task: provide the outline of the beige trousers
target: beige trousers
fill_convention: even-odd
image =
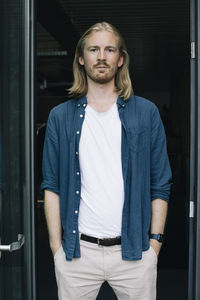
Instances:
[[[156,300],[156,289],[157,267],[157,256],[152,247],[143,253],[142,259],[138,261],[126,261],[121,259],[121,245],[105,247],[85,241],[80,240],[81,254],[81,258],[76,258],[71,261],[66,261],[64,252],[62,247],[59,248],[54,257],[55,265],[55,270],[58,289],[58,294],[59,300],[85,300],[96,299],[100,288],[103,282],[107,281],[114,291],[118,299],[123,300]]]

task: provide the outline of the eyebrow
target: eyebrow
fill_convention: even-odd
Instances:
[[[96,48],[101,48],[99,46],[95,45],[91,45],[87,47],[87,49]],[[104,48],[108,48],[117,49],[117,47],[110,45],[108,45]]]

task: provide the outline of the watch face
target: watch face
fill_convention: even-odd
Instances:
[[[161,234],[159,234],[158,241],[162,243],[163,241],[163,235]]]

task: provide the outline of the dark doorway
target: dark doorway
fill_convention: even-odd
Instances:
[[[173,184],[166,231],[166,238],[160,255],[158,269],[158,300],[172,299],[171,300],[187,299],[188,249],[189,162],[190,154],[190,48],[190,4],[189,0],[161,1],[94,1],[66,0],[52,1],[41,0],[38,4],[37,37],[37,67],[38,73],[37,120],[37,142],[38,156],[37,187],[37,260],[38,300],[56,300],[56,286],[53,265],[53,260],[49,249],[47,231],[44,218],[42,197],[39,191],[39,187],[41,180],[41,155],[46,123],[50,109],[56,105],[68,99],[66,90],[71,84],[73,79],[72,72],[72,65],[74,49],[79,36],[91,25],[99,21],[107,21],[114,25],[120,30],[126,41],[131,60],[130,69],[135,94],[147,98],[155,103],[159,108],[164,124],[167,136],[169,156],[173,172]],[[116,299],[110,287],[105,283],[101,289],[97,300]]]

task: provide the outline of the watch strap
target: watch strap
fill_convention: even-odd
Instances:
[[[163,243],[164,238],[164,234],[149,234],[149,238],[152,239],[154,239],[161,243]]]

